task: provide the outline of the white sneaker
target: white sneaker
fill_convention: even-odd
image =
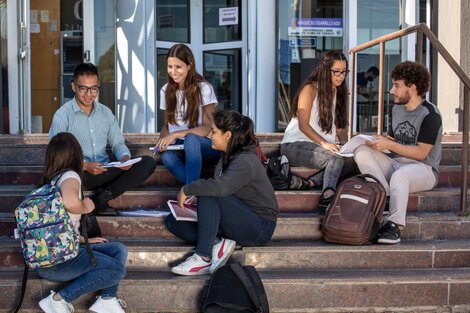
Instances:
[[[207,262],[203,260],[200,256],[195,253],[189,257],[183,262],[171,268],[171,271],[176,274],[183,275],[200,275],[209,274],[210,270],[211,262]]]
[[[99,313],[124,313],[126,312],[122,309],[128,306],[126,304],[122,299],[118,299],[114,297],[110,299],[104,299],[100,296],[99,296],[92,306],[89,309],[90,312]]]
[[[41,300],[39,303],[40,308],[46,313],[69,313],[74,312],[74,308],[72,304],[67,302],[63,299],[59,301],[54,300],[53,297],[55,293],[52,289],[49,296]]]
[[[211,274],[215,272],[216,270],[224,265],[225,265],[236,246],[236,242],[233,240],[222,238],[220,242],[219,242],[213,246],[211,263],[210,272]]]

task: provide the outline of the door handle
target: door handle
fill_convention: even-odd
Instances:
[[[84,61],[85,61],[89,62],[90,60],[90,52],[89,50],[85,50],[83,57],[84,57]]]

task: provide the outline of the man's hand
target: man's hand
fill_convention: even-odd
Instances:
[[[371,147],[381,152],[382,152],[385,150],[390,150],[390,143],[394,142],[393,141],[383,136],[379,135],[374,135],[374,139],[376,140],[371,141],[367,141],[366,144]]]
[[[126,155],[122,157],[120,161],[123,162],[127,161],[131,158],[127,155]],[[120,167],[119,169],[126,171],[128,170],[132,167],[132,163],[131,165],[129,165],[125,167]]]
[[[107,171],[107,169],[103,167],[101,163],[97,162],[84,162],[83,170],[93,175],[97,175],[102,174],[102,173]]]

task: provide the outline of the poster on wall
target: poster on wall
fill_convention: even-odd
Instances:
[[[288,32],[289,36],[302,36],[300,37],[309,36],[340,37],[343,35],[343,18],[293,18],[288,28]]]

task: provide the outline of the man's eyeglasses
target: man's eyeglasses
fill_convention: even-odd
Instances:
[[[339,71],[341,70],[332,70],[330,71],[334,74],[333,75],[338,77],[342,75],[345,76],[349,73],[349,70]]]
[[[89,91],[91,91],[92,94],[95,94],[99,92],[100,87],[98,86],[90,86],[92,87],[82,86],[78,85],[78,91],[83,94],[85,94]]]

